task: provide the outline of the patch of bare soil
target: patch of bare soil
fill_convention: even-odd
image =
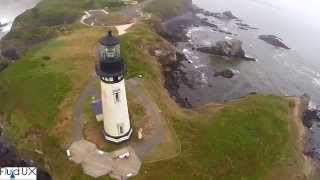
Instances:
[[[106,145],[106,141],[103,136],[102,129],[103,131],[103,126],[101,122],[100,125],[97,121],[96,123],[88,123],[85,125],[84,126],[83,130],[84,138],[89,141],[95,144],[96,144],[99,149],[104,149],[105,145]]]

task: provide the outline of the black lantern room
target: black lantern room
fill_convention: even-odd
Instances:
[[[117,37],[113,36],[112,31],[109,31],[107,35],[101,39],[100,38],[99,58],[99,62],[96,67],[96,71],[98,76],[106,83],[111,84],[119,82],[123,80],[126,71],[126,67],[121,57],[120,50],[120,41]]]

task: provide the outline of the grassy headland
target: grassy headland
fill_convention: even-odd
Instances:
[[[40,42],[44,41],[68,32],[70,29],[69,25],[74,23],[80,18],[84,11],[90,9],[103,8],[107,6],[111,8],[121,7],[125,5],[122,1],[114,0],[47,0],[43,0],[35,7],[29,10],[18,16],[14,22],[12,29],[2,40],[0,48],[4,51],[10,50],[14,49],[20,55],[24,52]],[[11,58],[10,56],[6,58]]]
[[[155,1],[149,4],[145,9],[145,11],[149,12],[158,17],[164,20],[180,15],[184,13],[189,10],[192,6],[192,0],[155,0]]]
[[[176,120],[172,122],[179,137],[182,143],[182,153],[177,157],[170,160],[149,164],[145,164],[142,173],[135,179],[163,179],[164,175],[170,179],[217,179],[221,180],[242,179],[273,179],[269,177],[280,177],[284,180],[303,179],[307,179],[301,171],[303,162],[302,153],[298,149],[297,135],[290,121],[289,115],[291,107],[290,102],[283,98],[271,96],[250,96],[236,102],[228,103],[222,106],[208,106],[197,110],[183,117],[176,116]]]
[[[72,112],[73,104],[85,84],[94,70],[95,58],[97,41],[105,32],[100,30],[92,31],[89,29],[79,29],[70,35],[62,36],[36,46],[30,51],[18,62],[3,71],[0,77],[0,97],[1,101],[0,110],[5,126],[5,131],[12,143],[16,144],[19,151],[31,157],[48,169],[55,179],[70,179],[80,173],[80,169],[69,162],[65,156],[65,146],[68,142],[71,135],[72,125]],[[35,148],[41,151],[46,155],[40,155],[34,152]],[[65,169],[71,169],[67,173]]]

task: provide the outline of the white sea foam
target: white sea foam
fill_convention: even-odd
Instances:
[[[205,73],[201,72],[201,82],[204,84],[208,84],[208,79]]]
[[[235,74],[240,74],[240,71],[236,69],[229,69]]]
[[[197,69],[204,67],[206,67],[206,65],[202,64],[198,65],[194,65],[194,68]]]
[[[2,24],[6,24],[6,26],[0,28],[1,32],[6,32],[10,31],[11,27],[12,27],[12,23],[6,18],[0,18],[0,23]]]
[[[9,32],[11,30],[12,24],[13,23],[9,23],[9,24],[1,28],[1,31],[4,32]]]
[[[0,17],[0,23],[5,24],[5,23],[9,23],[11,21],[6,18],[2,17],[1,19]]]
[[[232,37],[226,36],[225,35],[225,40],[229,40],[227,41],[234,39]]]
[[[310,101],[308,105],[308,109],[315,110],[315,109],[319,109],[319,106],[315,103],[312,101]]]
[[[213,44],[209,41],[205,40],[204,39],[201,43],[202,46],[211,46]]]
[[[313,78],[312,82],[315,86],[320,87],[320,79],[318,78]]]

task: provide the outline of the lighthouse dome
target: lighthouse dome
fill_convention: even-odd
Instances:
[[[114,36],[113,37],[112,31],[109,31],[108,34],[109,35],[107,35],[101,39],[100,40],[100,44],[104,46],[115,46],[119,44],[120,44],[120,42],[119,38],[118,38]]]

